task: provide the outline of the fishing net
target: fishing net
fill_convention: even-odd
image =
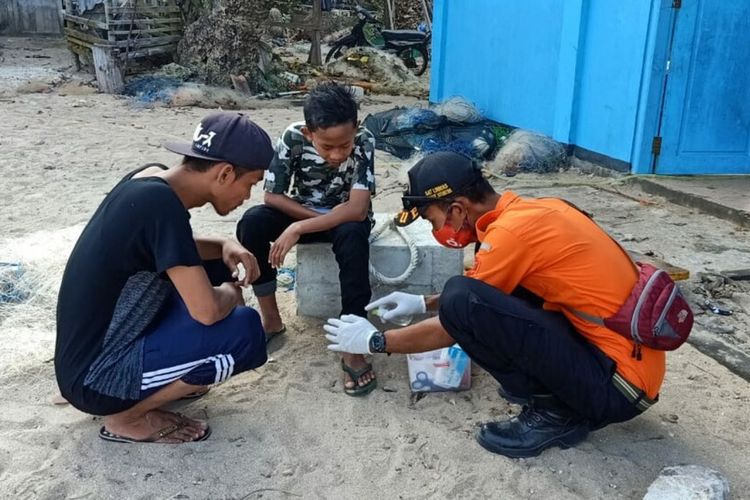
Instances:
[[[81,225],[55,231],[39,231],[23,237],[0,241],[0,291],[0,340],[4,348],[0,351],[0,376],[7,377],[27,369],[30,363],[40,368],[42,362],[51,358],[54,350],[57,296],[67,259],[81,230]]]
[[[568,156],[564,145],[547,136],[526,130],[517,129],[510,134],[502,147],[498,151],[496,156],[486,167],[495,174],[504,174],[509,177],[521,172],[545,173],[559,171],[568,167]]]

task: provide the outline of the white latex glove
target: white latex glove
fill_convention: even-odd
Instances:
[[[370,338],[378,329],[370,323],[367,319],[354,315],[342,315],[340,319],[334,318],[328,319],[328,323],[323,326],[324,330],[329,333],[324,336],[332,343],[328,346],[328,350],[356,354],[370,354],[369,345]]]
[[[390,294],[368,304],[365,308],[366,312],[381,306],[388,310],[381,312],[380,317],[386,321],[390,321],[398,317],[405,317],[426,313],[426,306],[424,296],[395,291]]]

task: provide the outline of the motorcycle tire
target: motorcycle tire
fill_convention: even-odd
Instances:
[[[397,56],[401,59],[409,70],[416,76],[421,76],[425,71],[428,65],[429,57],[426,47],[422,46],[413,46],[411,47],[407,47],[397,52]]]
[[[326,64],[332,60],[337,59],[341,57],[343,49],[350,47],[346,44],[340,42],[333,45],[326,56],[325,61]]]

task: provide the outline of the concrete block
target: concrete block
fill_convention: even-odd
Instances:
[[[339,316],[341,309],[339,278],[339,271],[330,244],[323,243],[297,245],[296,285],[297,313],[301,315],[325,318]],[[396,290],[417,294],[430,294],[439,293],[448,278],[463,273],[463,252],[441,246],[431,235],[431,226],[427,221],[419,220],[404,228],[417,245],[419,256],[419,264],[408,280],[402,285],[396,286],[379,283],[371,276],[370,280],[373,293],[373,300]],[[409,264],[410,254],[408,247],[402,238],[394,231],[387,229],[370,247],[370,260],[378,271],[386,276],[393,277],[402,274]],[[390,218],[392,214],[375,214],[377,229]]]

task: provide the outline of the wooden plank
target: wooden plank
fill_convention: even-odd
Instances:
[[[689,270],[679,267],[655,257],[628,250],[628,252],[633,260],[650,264],[667,272],[674,281],[687,280],[690,276]]]
[[[71,37],[67,37],[66,40],[68,44],[72,44],[89,49],[93,46],[93,45],[85,41],[75,38]],[[71,48],[71,50],[75,50],[73,49]]]
[[[164,36],[162,37],[156,37],[117,41],[111,44],[112,46],[124,49],[129,48],[130,50],[163,45],[179,41],[183,36]]]
[[[106,30],[108,27],[106,23],[92,19],[85,18],[65,13],[63,16],[64,20],[91,27],[93,28]]]
[[[126,58],[133,59],[152,56],[154,55],[174,53],[177,48],[177,44],[169,44],[155,47],[147,48],[142,49],[134,51],[130,51],[129,53],[121,52],[118,57],[124,61]]]
[[[84,41],[93,45],[97,45],[106,46],[111,45],[109,41],[80,31],[72,28],[66,27],[64,30],[66,38],[71,37]]]
[[[159,34],[172,33],[180,33],[183,29],[180,27],[171,27],[167,28],[150,28],[144,29],[122,30],[110,30],[110,33],[116,36],[122,36],[145,34],[150,34],[155,33]]]
[[[117,62],[117,58],[113,54],[111,50],[107,48],[94,46],[92,49],[95,71],[98,85],[100,90],[105,93],[116,94],[121,93],[124,87],[124,84],[121,71]]]
[[[739,269],[735,270],[722,271],[719,273],[730,279],[738,281],[750,280],[750,269]]]
[[[108,23],[112,16],[111,10],[112,6],[111,6],[109,1],[105,1],[104,4],[105,15],[105,19]],[[107,35],[110,42],[114,42],[115,38],[114,36],[108,33]]]
[[[81,32],[70,28],[65,28],[66,37],[72,37],[88,43],[92,45],[97,45],[103,47],[107,47],[131,50],[168,44],[177,42],[183,37],[179,36],[169,36],[145,38],[115,41],[110,41]]]
[[[171,14],[180,13],[179,7],[171,6],[160,6],[156,7],[140,7],[135,11],[139,14]],[[134,11],[133,7],[125,7],[113,6],[108,8],[111,14],[126,15],[131,15]]]
[[[155,17],[149,18],[143,17],[139,17],[132,21],[136,24],[182,24],[183,22],[182,18],[176,17],[165,17],[167,18]],[[127,19],[125,20],[110,20],[109,23],[110,26],[128,25],[131,23],[131,20]]]

